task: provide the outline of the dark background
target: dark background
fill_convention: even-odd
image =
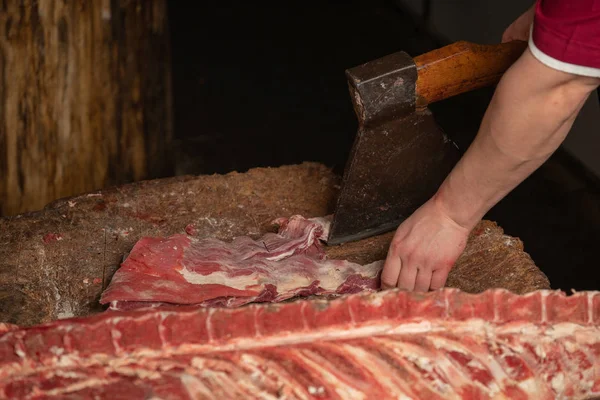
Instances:
[[[324,163],[341,174],[358,125],[350,102],[344,73],[345,69],[401,50],[415,56],[449,43],[424,30],[422,22],[392,1],[322,1],[268,3],[235,1],[223,2],[193,2],[171,1],[168,6],[172,41],[174,104],[174,123],[176,143],[177,174],[208,174],[241,171],[260,166],[276,166],[311,161]],[[492,210],[486,218],[497,221],[509,235],[521,238],[525,244],[525,249],[548,276],[553,286],[565,290],[600,289],[600,266],[596,250],[600,243],[600,199],[597,179],[566,154],[560,150],[552,159]],[[493,91],[490,87],[435,104],[431,107],[438,123],[465,150],[475,134]]]

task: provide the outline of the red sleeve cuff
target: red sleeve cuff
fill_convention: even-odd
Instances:
[[[550,57],[566,63],[593,68],[600,68],[600,0],[538,0],[532,32],[532,41],[539,50]]]

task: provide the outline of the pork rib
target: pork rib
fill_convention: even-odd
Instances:
[[[252,302],[279,302],[296,296],[344,294],[379,288],[378,278],[383,262],[361,265],[341,260],[328,260],[320,243],[328,234],[329,221],[323,218],[307,219],[300,216],[295,216],[289,219],[281,218],[276,221],[280,228],[278,234],[268,233],[256,241],[246,237],[239,237],[229,243],[210,238],[200,240],[183,235],[176,235],[166,238],[143,238],[138,241],[102,295],[101,303],[111,303],[111,309],[127,309],[158,306],[164,303],[235,307]]]
[[[503,290],[491,290],[474,296],[451,288],[425,294],[389,291],[348,295],[334,300],[307,300],[278,304],[254,304],[239,308],[170,307],[98,314],[92,317],[59,321],[32,328],[7,330],[0,338],[0,398],[103,398],[220,399],[437,399],[581,399],[600,394],[600,292],[583,292],[570,296],[551,291],[539,291],[524,295],[515,295]]]

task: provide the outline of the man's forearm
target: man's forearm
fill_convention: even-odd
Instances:
[[[468,150],[442,185],[433,199],[457,224],[472,229],[485,213],[540,166],[559,147],[571,128],[574,120],[588,97],[598,84],[598,79],[579,77],[554,70],[540,63],[528,51],[507,71],[498,86],[484,118],[477,136]]]

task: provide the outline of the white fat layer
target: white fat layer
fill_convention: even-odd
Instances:
[[[47,390],[44,394],[49,397],[62,395],[83,390],[83,389],[102,386],[106,385],[110,383],[116,379],[109,379],[93,378],[95,377],[84,380],[68,385],[58,388]]]
[[[232,277],[225,271],[214,272],[208,275],[204,275],[191,271],[186,268],[182,268],[179,272],[188,283],[201,285],[212,284],[217,284],[230,287],[239,290],[255,289],[257,285],[261,286],[267,283],[275,284],[279,293],[286,293],[295,289],[309,286],[315,281],[319,280],[319,285],[322,289],[330,291],[337,289],[351,274],[359,274],[366,278],[374,279],[382,267],[384,261],[379,261],[363,266],[356,264],[348,263],[344,266],[340,267],[339,262],[330,261],[329,260],[318,262],[315,275],[305,275],[282,272],[273,272],[271,276],[267,277],[257,272],[248,275]],[[226,265],[225,270],[230,269]]]
[[[557,393],[562,393],[564,390],[565,381],[564,380],[564,374],[560,372],[559,372],[552,378],[551,383],[552,389]]]
[[[190,396],[190,398],[196,398],[211,399],[215,398],[208,387],[199,379],[192,375],[184,373],[180,377],[182,384]]]

